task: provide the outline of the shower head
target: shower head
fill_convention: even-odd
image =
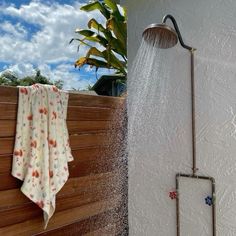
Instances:
[[[164,49],[170,48],[176,45],[179,39],[181,46],[191,51],[191,50],[195,50],[195,49],[185,44],[184,43],[181,35],[176,21],[172,15],[165,15],[162,20],[162,24],[152,24],[147,27],[144,31],[142,35],[145,41],[146,41],[156,47]],[[174,26],[174,29],[167,25],[165,21],[169,18],[171,20]]]
[[[169,26],[163,23],[161,24],[152,24],[147,27],[144,31],[143,34],[143,38],[148,42],[154,45],[156,45],[160,48],[167,49],[165,48],[170,48],[176,45],[178,41],[178,37],[176,31]]]

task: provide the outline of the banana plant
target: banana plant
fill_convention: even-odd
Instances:
[[[88,29],[81,29],[79,28],[75,31],[79,36],[71,40],[70,43],[74,41],[78,41],[78,51],[82,45],[88,49],[85,55],[80,57],[75,63],[75,67],[81,68],[85,65],[90,65],[88,66],[95,67],[97,71],[100,68],[114,69],[116,73],[121,74],[126,76],[127,72],[127,25],[126,18],[127,20],[126,9],[122,7],[117,5],[113,0],[106,0],[100,1],[96,0],[92,2],[81,7],[81,10],[88,12],[90,12],[98,10],[104,16],[105,20],[105,24],[100,23],[94,18],[90,19],[87,24]]]

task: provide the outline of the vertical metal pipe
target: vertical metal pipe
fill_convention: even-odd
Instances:
[[[213,227],[213,236],[216,236],[216,200],[215,185],[215,180],[214,178],[210,179],[212,180],[212,200],[213,202],[212,211]]]
[[[192,127],[192,166],[193,176],[197,175],[196,174],[197,169],[196,166],[196,135],[195,118],[195,87],[194,70],[194,51],[197,50],[192,48],[190,51],[191,55],[191,103]]]
[[[179,174],[177,174],[176,177],[176,195],[177,193],[176,202],[176,220],[177,232],[177,236],[180,236],[180,219],[179,204]]]

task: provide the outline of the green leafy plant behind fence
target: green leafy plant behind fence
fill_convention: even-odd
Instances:
[[[73,38],[70,42],[77,41],[78,43],[78,51],[81,46],[88,48],[86,54],[78,59],[75,63],[75,67],[80,68],[85,65],[89,65],[96,68],[97,71],[100,68],[114,69],[118,73],[126,76],[127,72],[127,33],[126,10],[111,0],[104,0],[103,2],[95,1],[86,5],[80,8],[82,10],[88,12],[94,11],[98,10],[105,18],[105,24],[100,23],[94,18],[90,19],[87,24],[88,28],[86,29],[76,29],[76,33],[80,36],[77,38]]]

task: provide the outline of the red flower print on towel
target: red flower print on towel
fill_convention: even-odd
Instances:
[[[53,176],[53,171],[49,171],[49,175],[51,179]]]
[[[32,176],[38,178],[39,176],[39,172],[36,170],[32,172]]]
[[[48,142],[50,143],[48,144],[54,147],[58,146],[57,145],[57,144],[56,140],[51,139],[50,138]]]
[[[33,120],[33,115],[32,114],[27,117],[27,118],[29,121]]]
[[[36,202],[36,204],[41,208],[45,207],[44,206],[44,202],[42,201]]]
[[[46,116],[47,112],[48,112],[46,108],[40,108],[39,111],[40,114],[45,114]]]
[[[37,141],[35,140],[31,142],[31,147],[36,148],[37,146]]]
[[[20,150],[15,150],[14,153],[15,156],[23,156],[23,152],[20,148]]]
[[[57,114],[54,110],[52,113],[53,117],[52,119],[56,119],[57,118]]]
[[[26,88],[22,88],[21,87],[20,92],[26,95],[28,94],[28,92]]]
[[[58,92],[58,88],[55,86],[52,87],[54,92]]]

